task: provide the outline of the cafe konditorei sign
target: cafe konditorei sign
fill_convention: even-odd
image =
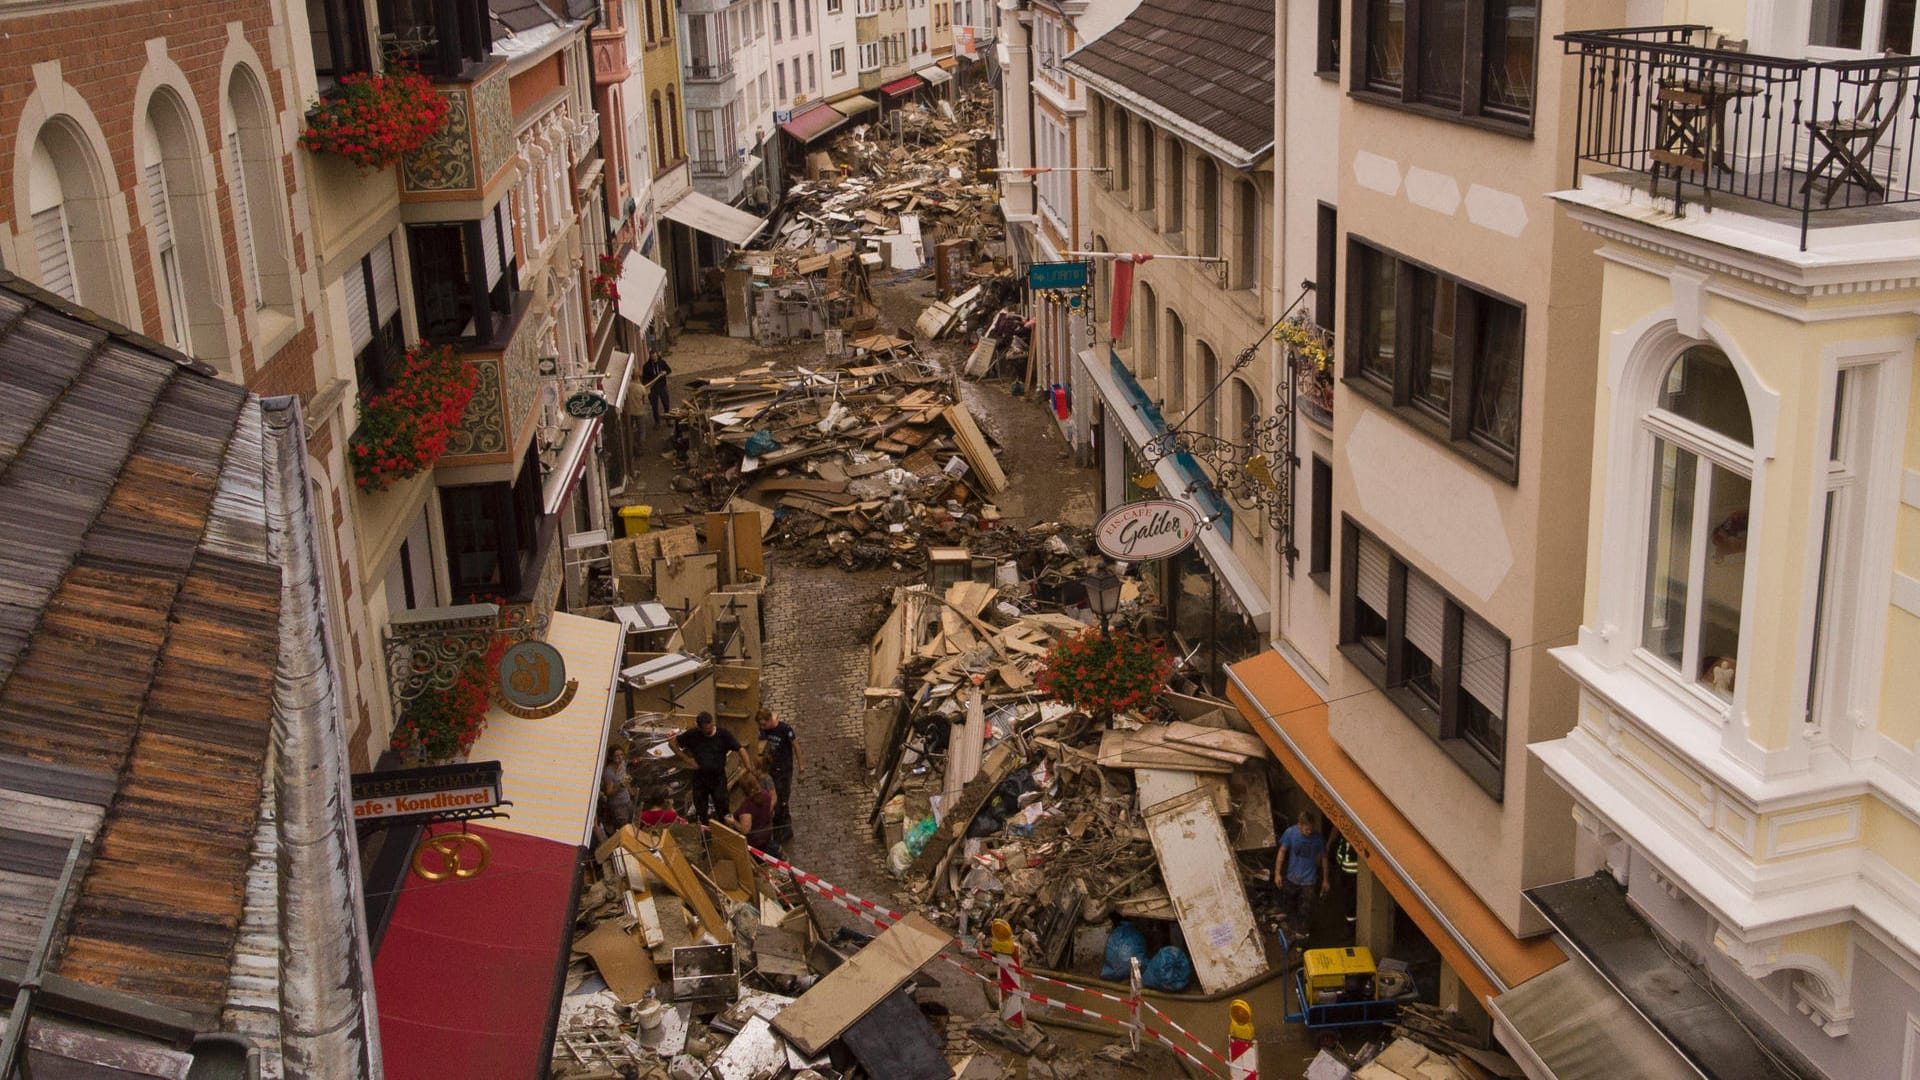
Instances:
[[[1095,530],[1095,540],[1099,549],[1112,559],[1128,562],[1141,562],[1172,557],[1189,547],[1197,537],[1201,523],[1197,512],[1185,503],[1160,498],[1128,503],[1114,509],[1101,518]]]
[[[352,814],[357,824],[384,826],[452,821],[498,816],[495,812],[502,804],[502,765],[496,760],[352,774],[351,781]]]
[[[554,715],[570,703],[578,689],[578,680],[567,678],[564,658],[553,646],[538,640],[521,641],[508,649],[501,658],[495,704],[512,715],[528,719],[536,719]]]

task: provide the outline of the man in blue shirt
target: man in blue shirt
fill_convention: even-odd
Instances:
[[[1317,830],[1314,814],[1300,813],[1295,824],[1281,835],[1272,879],[1280,891],[1283,916],[1297,929],[1299,938],[1309,937],[1315,900],[1329,890],[1326,840]]]

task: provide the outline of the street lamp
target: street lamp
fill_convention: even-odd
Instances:
[[[1110,636],[1110,619],[1119,610],[1122,580],[1108,568],[1103,567],[1084,581],[1090,608],[1100,619],[1103,641]]]

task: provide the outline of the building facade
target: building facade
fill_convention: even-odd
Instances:
[[[1552,651],[1578,688],[1577,724],[1532,751],[1574,801],[1581,828],[1574,871],[1601,876],[1607,898],[1676,948],[1678,967],[1705,980],[1780,1061],[1804,1075],[1920,1077],[1920,976],[1914,918],[1920,907],[1920,803],[1913,788],[1920,647],[1920,396],[1915,385],[1912,257],[1920,221],[1907,177],[1916,82],[1911,14],[1896,4],[1718,5],[1711,25],[1689,22],[1681,5],[1649,5],[1644,28],[1575,36],[1567,44],[1586,79],[1652,77],[1649,111],[1669,122],[1636,141],[1603,129],[1616,108],[1591,91],[1560,109],[1599,118],[1577,136],[1578,166],[1553,185],[1601,271],[1596,332],[1590,343],[1594,436],[1585,592],[1577,639]],[[1707,103],[1727,118],[1706,144],[1685,144],[1689,86],[1739,96]],[[1779,110],[1789,100],[1814,102],[1789,122]],[[1591,929],[1570,917],[1563,931],[1576,938]],[[1697,1060],[1702,1048],[1682,1038],[1678,1049]]]

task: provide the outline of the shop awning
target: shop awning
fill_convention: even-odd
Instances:
[[[950,56],[942,58],[937,61],[937,66],[946,71],[950,72],[958,67],[959,60]]]
[[[832,107],[850,118],[860,113],[877,108],[879,104],[873,99],[863,95],[856,94],[832,102]]]
[[[489,845],[490,859],[478,875],[430,882],[408,872],[381,940],[373,968],[382,1060],[388,1080],[437,1080],[444,1077],[491,1077],[503,1080],[531,1080],[548,1075],[559,998],[571,946],[581,845],[523,835],[492,825],[472,824],[466,828]],[[457,826],[438,826],[437,832],[458,832]],[[518,815],[528,808],[523,802],[509,811]]]
[[[1614,1075],[1692,1077],[1690,1069],[1711,1080],[1785,1080],[1798,1075],[1780,1067],[1772,1052],[1758,1043],[1749,1026],[1717,995],[1698,982],[1682,961],[1675,957],[1628,901],[1627,891],[1607,872],[1524,890],[1527,897],[1580,959],[1565,966],[1586,966],[1605,984],[1604,992],[1648,1027],[1684,1061],[1681,1072],[1646,1073],[1622,1067]]]
[[[1231,539],[1215,527],[1204,527],[1199,534],[1200,552],[1217,579],[1228,587],[1236,604],[1258,629],[1267,630],[1271,617],[1271,606],[1262,587],[1233,553]],[[1125,438],[1138,450],[1165,429],[1152,405],[1136,402],[1119,387],[1107,362],[1103,362],[1095,350],[1088,349],[1077,354],[1083,372],[1093,384],[1111,415],[1117,418]],[[1205,499],[1196,497],[1194,480],[1173,456],[1163,457],[1154,467],[1163,497],[1188,504],[1202,521],[1214,516]]]
[[[613,690],[623,634],[618,623],[555,612],[544,639],[565,659],[567,678],[578,683],[571,700],[553,716],[529,719],[510,714],[496,704],[488,711],[486,726],[469,753],[470,759],[501,761],[503,796],[515,804],[497,828],[572,845],[589,844],[595,816],[599,771],[605,755],[614,701]]]
[[[620,315],[637,328],[643,331],[649,326],[665,288],[666,269],[635,249],[625,256],[617,283],[619,298],[618,307]]]
[[[1608,1080],[1628,1076],[1648,1080],[1700,1080],[1700,1074],[1587,964],[1576,961],[1564,963],[1490,1000],[1489,1008],[1499,1040],[1531,1080]]]
[[[1229,666],[1228,696],[1286,770],[1331,820],[1480,1002],[1566,962],[1564,954],[1548,939],[1519,940],[1346,754],[1329,734],[1327,704],[1278,652],[1271,649],[1253,658]]]
[[[745,245],[758,233],[764,224],[765,220],[693,190],[687,190],[659,213],[664,217],[737,246]]]
[[[802,145],[840,128],[849,121],[847,116],[831,106],[823,104],[795,116],[787,123],[780,125],[782,130]]]
[[[880,89],[883,95],[890,97],[898,96],[908,93],[925,85],[924,80],[915,75],[910,75],[882,85]]]
[[[933,65],[922,69],[918,69],[915,74],[926,81],[930,85],[937,86],[952,79],[952,75],[938,65]]]

